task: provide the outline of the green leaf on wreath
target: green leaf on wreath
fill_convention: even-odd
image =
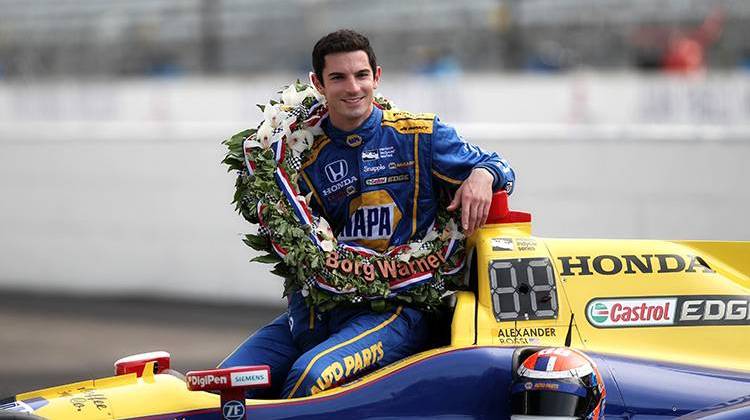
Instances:
[[[293,274],[290,269],[290,266],[282,262],[279,263],[278,262],[270,272],[281,277],[287,278],[293,275]]]
[[[277,263],[281,261],[279,257],[274,254],[268,254],[266,255],[258,256],[250,260],[250,262],[271,263]]]
[[[248,234],[243,240],[244,243],[255,250],[261,251],[266,249],[270,245],[270,241],[264,236]]]

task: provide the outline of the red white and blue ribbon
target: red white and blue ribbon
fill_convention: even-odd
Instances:
[[[243,141],[243,148],[245,165],[248,171],[249,175],[253,175],[255,171],[255,163],[249,159],[250,152],[252,148],[251,143],[251,138],[249,137]]]

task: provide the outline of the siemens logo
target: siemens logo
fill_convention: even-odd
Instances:
[[[239,386],[260,385],[269,383],[268,375],[266,371],[262,370],[260,371],[234,373],[231,374],[231,386]]]

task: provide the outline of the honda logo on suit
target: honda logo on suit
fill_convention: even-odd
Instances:
[[[348,165],[346,161],[342,159],[333,162],[325,166],[325,172],[327,177],[330,182],[337,182],[344,178],[348,173]]]

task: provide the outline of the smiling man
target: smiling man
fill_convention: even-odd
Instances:
[[[511,193],[515,177],[508,163],[496,153],[488,153],[462,140],[454,129],[442,123],[432,114],[415,114],[398,110],[382,110],[372,101],[382,73],[367,37],[350,30],[340,30],[325,36],[316,43],[312,55],[314,73],[310,76],[316,88],[326,99],[328,114],[322,125],[325,135],[316,140],[309,158],[301,167],[299,185],[302,194],[312,193],[314,210],[328,220],[340,240],[382,251],[423,237],[433,224],[440,202],[440,191],[451,191],[454,197],[447,208],[451,212],[461,207],[461,224],[467,236],[486,222],[493,191],[504,189]],[[306,305],[300,291],[289,296],[288,312],[250,337],[222,363],[221,367],[258,364],[270,364],[275,386],[270,395],[289,398],[313,394],[422,350],[428,340],[428,324],[425,314],[418,308],[388,304],[385,312],[374,312],[369,305],[340,306],[324,312]]]

